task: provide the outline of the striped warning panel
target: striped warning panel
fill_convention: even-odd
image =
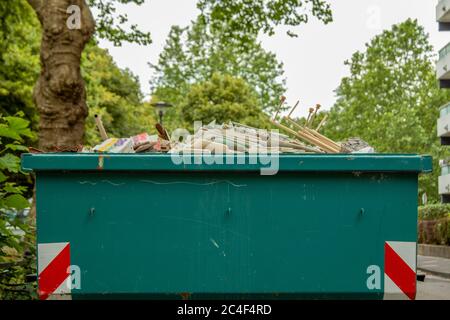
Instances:
[[[38,244],[38,274],[39,296],[41,300],[46,300],[52,295],[61,295],[70,294],[71,290],[68,278],[70,275],[70,244],[66,242],[67,243],[44,243]]]
[[[384,281],[384,299],[407,299],[414,300],[416,295],[416,242],[401,242],[390,241],[385,242]]]

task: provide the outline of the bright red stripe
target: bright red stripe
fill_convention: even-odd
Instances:
[[[416,291],[416,274],[406,262],[385,242],[385,272],[389,277],[411,300],[415,299]]]
[[[39,275],[39,295],[41,300],[46,300],[50,294],[51,294],[60,286],[62,282],[66,280],[69,274],[70,258],[70,244],[67,245],[50,263]]]

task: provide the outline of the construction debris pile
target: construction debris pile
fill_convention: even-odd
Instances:
[[[298,105],[298,101],[288,115],[279,119],[277,113],[270,123],[289,135],[252,127],[234,122],[218,124],[214,121],[209,124],[196,129],[193,134],[186,134],[186,130],[179,129],[174,131],[171,137],[161,124],[156,125],[157,134],[151,135],[144,133],[128,138],[108,138],[100,117],[95,116],[97,125],[103,142],[92,149],[83,149],[84,152],[117,153],[138,153],[147,152],[195,154],[227,154],[290,153],[294,154],[305,153],[372,153],[376,151],[360,138],[352,138],[342,143],[335,142],[319,132],[327,119],[325,116],[316,128],[311,127],[321,105],[311,108],[305,123],[301,124],[290,117]],[[284,101],[284,97],[281,101],[280,108]]]
[[[213,122],[209,124],[201,127],[192,135],[187,136],[184,142],[175,142],[172,147],[170,153],[187,153],[238,154],[273,153],[290,153],[319,152],[320,150],[316,148],[307,146],[300,142],[285,135],[264,130],[248,126],[233,122],[226,124],[217,124]]]
[[[319,132],[327,120],[327,115],[322,119],[316,128],[311,128],[317,115],[320,105],[310,109],[306,121],[300,122],[290,118],[298,105],[298,101],[286,117],[278,117],[279,112],[270,120],[273,125],[286,134],[252,127],[234,122],[218,124],[214,121],[207,125],[196,128],[194,134],[189,134],[186,130],[180,129],[175,130],[171,136],[159,122],[156,126],[157,134],[151,135],[145,132],[135,136],[123,138],[108,137],[100,116],[95,115],[95,121],[103,142],[92,148],[80,146],[64,148],[60,147],[53,151],[59,152],[108,153],[142,153],[146,152],[161,153],[206,154],[270,154],[277,153],[296,154],[313,153],[326,154],[349,153],[374,153],[375,151],[369,144],[358,138],[351,138],[344,142],[336,142]],[[280,110],[285,101],[283,96],[278,110]],[[32,152],[43,152],[33,148]]]

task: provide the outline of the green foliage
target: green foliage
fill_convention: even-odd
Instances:
[[[268,34],[274,34],[274,27],[280,25],[297,26],[307,22],[310,15],[314,16],[326,23],[332,21],[330,5],[322,0],[287,0],[267,1],[259,0],[255,1],[237,0],[200,0],[197,5],[201,12],[202,20],[207,21],[218,30],[222,29],[224,25],[229,25],[228,31],[224,34],[224,38],[246,39],[249,33],[241,31],[247,31],[255,35],[262,31]],[[130,23],[128,16],[118,12],[118,8],[126,4],[142,5],[146,0],[87,0],[90,7],[96,11],[96,33],[97,37],[109,40],[119,47],[124,41],[146,45],[151,43],[150,33],[141,31],[137,25]],[[296,36],[292,31],[288,31],[289,35]]]
[[[408,19],[377,36],[367,45],[365,52],[356,52],[351,59],[345,63],[350,69],[350,76],[343,78],[337,92],[338,99],[330,112],[330,116],[325,129],[325,134],[336,140],[342,140],[352,136],[359,136],[373,146],[377,151],[387,153],[417,153],[434,155],[434,168],[438,168],[438,160],[448,152],[441,147],[435,133],[440,106],[450,100],[450,93],[440,89],[436,80],[433,51],[428,36],[420,25],[414,20]],[[431,175],[423,175],[420,179],[420,192],[426,192],[430,201],[438,201],[437,184],[438,169]]]
[[[36,273],[35,260],[35,246],[34,227],[17,214],[31,206],[26,197],[28,187],[16,184],[17,176],[26,176],[20,170],[20,159],[17,152],[26,151],[25,147],[19,144],[26,138],[33,140],[34,136],[29,128],[29,121],[22,119],[23,113],[16,116],[0,117],[0,232],[0,300],[7,299],[24,299],[35,297],[36,283],[26,283],[26,275]]]
[[[128,70],[120,69],[106,50],[100,49],[93,40],[85,49],[82,59],[82,72],[86,82],[88,103],[90,116],[87,120],[86,131],[86,143],[92,145],[100,141],[93,117],[95,113],[102,115],[107,129],[111,135],[120,137],[148,130],[154,123],[153,108],[142,103],[142,95],[137,77]],[[39,75],[39,46],[41,34],[40,26],[34,13],[25,0],[18,0],[12,5],[0,4],[0,12],[4,12],[6,23],[0,27],[0,36],[3,40],[0,44],[0,98],[0,113],[7,115],[15,115],[20,109],[25,113],[24,119],[16,118],[4,118],[19,122],[7,124],[15,127],[17,131],[27,120],[31,122],[31,130],[37,131],[38,115],[32,99],[33,87]],[[19,140],[27,145],[31,145],[32,141],[29,134],[24,134],[25,141],[21,141],[17,136],[11,138]],[[7,148],[18,151],[24,148],[19,145],[11,144]],[[0,135],[5,129],[6,125],[0,125]],[[9,131],[12,135],[16,131]]]
[[[82,70],[86,85],[88,95],[87,100],[89,108],[89,115],[86,125],[86,142],[90,145],[94,145],[100,142],[100,137],[94,121],[94,115],[97,114],[101,115],[106,129],[110,136],[121,137],[125,137],[147,131],[151,130],[156,122],[154,108],[142,102],[143,97],[141,92],[138,78],[127,69],[123,70],[118,67],[106,50],[101,49],[94,44],[90,44],[83,53],[82,64]]]
[[[142,5],[146,0],[89,0],[88,3],[92,8],[96,9],[97,16],[96,25],[96,35],[100,38],[106,39],[112,42],[114,45],[119,46],[124,42],[128,42],[146,45],[152,43],[150,33],[140,31],[136,24],[129,24],[129,17],[125,14],[117,13],[117,4],[129,4]]]
[[[6,123],[0,123],[0,136],[10,138],[19,142],[23,141],[22,137],[33,138],[33,135],[29,127],[29,121],[18,117],[7,116],[2,119]],[[7,145],[10,146],[11,144]]]
[[[450,217],[443,218],[434,220],[419,220],[419,243],[441,245],[450,245]]]
[[[450,218],[446,218],[448,219],[440,219],[437,223],[435,227],[435,233],[436,235],[437,243],[441,245],[445,245],[449,246],[450,244]]]
[[[39,56],[40,26],[32,10],[25,0],[18,0],[16,1],[0,1],[0,84],[0,114],[7,115],[13,115],[20,111],[25,113],[26,118],[30,120],[32,129],[36,129],[38,120],[35,109],[32,97],[33,88],[39,73]]]
[[[197,84],[192,85],[181,105],[181,114],[185,123],[186,128],[192,128],[194,121],[201,121],[205,124],[215,120],[219,123],[234,121],[253,126],[264,128],[268,128],[269,124],[267,116],[262,112],[261,107],[255,93],[247,83],[242,79],[233,77],[229,75],[221,75],[217,73],[212,75],[211,79]]]
[[[282,77],[284,72],[282,63],[279,63],[273,53],[265,51],[254,35],[249,38],[245,49],[234,39],[223,39],[220,31],[213,31],[199,19],[188,28],[172,27],[164,49],[160,56],[157,64],[152,66],[154,77],[151,82],[153,93],[157,98],[172,103],[175,107],[179,106],[191,84],[208,80],[215,73],[227,74],[243,79],[256,91],[260,104],[266,112],[271,112],[285,90],[285,81]],[[168,114],[168,121],[176,122],[176,118]]]
[[[292,27],[307,23],[310,16],[314,16],[325,23],[332,22],[332,16],[330,5],[326,2],[322,0],[277,0],[273,1],[257,0],[199,0],[197,6],[201,11],[201,18],[215,29],[220,30],[226,26],[226,31],[223,35],[224,38],[231,38],[240,39],[245,44],[251,34],[256,35],[260,32],[271,35],[275,33],[275,27],[281,25]],[[288,30],[288,35],[293,36],[297,36],[292,30]]]
[[[447,217],[450,217],[450,204],[442,204],[438,203],[440,204],[430,204],[423,206],[419,206],[418,210],[419,216],[418,215],[419,220],[435,220]]]

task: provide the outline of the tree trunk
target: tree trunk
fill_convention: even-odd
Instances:
[[[39,129],[39,147],[44,150],[52,150],[56,147],[70,147],[83,143],[85,119],[88,113],[87,109],[85,85],[81,75],[80,67],[82,51],[94,32],[95,22],[88,6],[84,0],[28,0],[38,17],[42,26],[41,57],[41,73],[34,90],[34,100],[40,116]],[[69,28],[68,21],[72,13],[67,13],[69,7],[74,5],[80,9],[79,28]]]

